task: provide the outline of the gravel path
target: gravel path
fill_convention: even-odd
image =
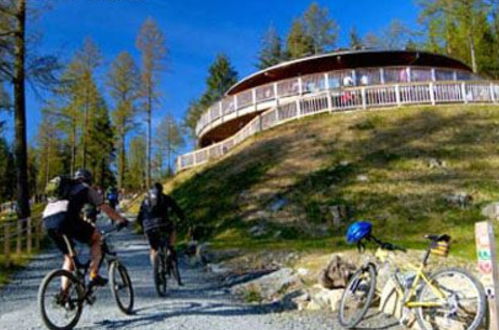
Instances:
[[[205,330],[232,329],[243,330],[292,329],[301,330],[340,329],[332,316],[322,311],[312,312],[283,311],[271,306],[257,306],[245,304],[235,301],[211,274],[205,272],[200,268],[191,268],[181,261],[181,271],[185,284],[184,288],[172,287],[167,298],[159,298],[153,287],[147,245],[144,239],[125,230],[114,235],[110,240],[129,271],[135,290],[135,315],[127,316],[119,312],[111,296],[109,288],[104,288],[97,292],[97,302],[92,306],[86,306],[77,327],[81,329],[109,329],[116,328],[139,329],[174,329]],[[44,275],[51,270],[60,266],[61,258],[58,252],[53,249],[41,254],[22,271],[18,273],[10,284],[0,290],[0,329],[30,329],[43,328],[36,301],[38,287]],[[374,320],[366,321],[364,325],[373,328],[395,329],[393,320],[377,316]]]

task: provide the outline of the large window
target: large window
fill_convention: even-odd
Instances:
[[[358,86],[375,85],[382,83],[381,82],[380,68],[370,68],[368,69],[357,69],[356,72],[356,83]]]
[[[435,79],[438,81],[450,81],[454,80],[454,71],[450,70],[440,69],[436,69],[435,72]]]
[[[398,68],[385,68],[384,71],[384,79],[385,83],[404,83],[409,81],[408,78],[408,72],[406,67],[402,67]]]
[[[431,69],[427,68],[416,68],[412,67],[410,71],[411,71],[411,82],[425,82],[432,81],[432,76]]]

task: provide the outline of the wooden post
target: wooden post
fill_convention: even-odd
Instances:
[[[41,231],[41,227],[42,223],[40,219],[38,219],[34,221],[35,235],[35,247],[38,251],[40,249]]]
[[[21,254],[22,250],[22,221],[24,221],[19,219],[15,222],[17,223],[16,228],[16,254]]]
[[[481,275],[481,280],[484,286],[489,308],[489,330],[497,330],[499,326],[499,276],[496,255],[496,247],[492,224],[486,220],[475,224],[475,233],[478,262],[478,269]]]
[[[5,262],[5,266],[8,267],[10,266],[10,249],[11,245],[10,236],[10,232],[9,228],[10,224],[7,220],[4,224],[4,250]]]
[[[26,246],[28,254],[32,252],[32,222],[31,217],[28,217],[26,222],[27,230],[27,241]]]

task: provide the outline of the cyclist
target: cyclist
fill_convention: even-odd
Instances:
[[[111,208],[115,209],[119,202],[119,197],[117,189],[114,187],[109,187],[106,194],[106,197]]]
[[[101,234],[95,227],[81,218],[80,214],[85,204],[91,204],[105,213],[113,220],[118,222],[118,229],[128,226],[128,220],[123,217],[115,211],[108,205],[104,203],[102,196],[90,186],[92,180],[92,176],[91,172],[85,169],[80,169],[75,172],[74,180],[71,184],[69,195],[68,213],[64,220],[49,224],[45,223],[49,237],[54,241],[56,245],[64,255],[63,269],[70,271],[74,271],[74,265],[71,258],[68,243],[72,247],[74,244],[73,239],[89,245],[91,257],[90,268],[90,285],[103,286],[107,284],[108,280],[100,276],[98,272],[102,256],[101,245]],[[64,282],[62,290],[66,289]]]
[[[174,259],[176,256],[174,246],[176,239],[176,228],[170,216],[172,210],[180,220],[185,222],[185,218],[184,213],[173,198],[163,193],[163,186],[159,183],[155,183],[146,196],[141,205],[137,220],[147,237],[151,248],[150,253],[151,264],[152,264],[161,245],[165,242],[173,255]],[[180,276],[177,280],[179,285],[183,285]]]

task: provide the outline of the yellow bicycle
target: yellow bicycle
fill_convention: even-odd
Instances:
[[[431,240],[419,266],[408,264],[407,268],[413,271],[412,276],[404,276],[398,269],[390,274],[396,291],[401,299],[402,308],[414,310],[417,322],[421,329],[476,329],[481,325],[484,318],[486,308],[485,295],[482,285],[475,277],[465,270],[460,268],[444,268],[429,274],[425,272],[430,255],[447,256],[449,248],[450,236],[446,235],[426,235],[425,238]],[[347,285],[340,302],[339,313],[339,323],[346,328],[352,328],[356,326],[362,321],[372,304],[376,293],[377,269],[375,263],[367,262],[352,276]],[[399,251],[406,252],[405,249],[394,244],[383,242],[370,235],[367,239],[379,246],[376,255],[378,259],[384,259],[389,251]]]

